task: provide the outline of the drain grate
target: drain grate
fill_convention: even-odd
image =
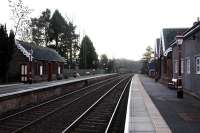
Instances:
[[[200,113],[178,113],[179,116],[183,119],[185,120],[183,121],[194,122],[200,122]]]

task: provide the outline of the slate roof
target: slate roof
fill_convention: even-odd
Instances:
[[[34,43],[30,43],[22,41],[19,41],[18,39],[17,43],[21,44],[21,45],[25,50],[29,52],[31,48],[33,51],[33,56],[32,54],[33,59],[41,60],[52,61],[65,62],[64,58],[59,55],[58,52],[50,48],[39,46],[35,45]]]
[[[195,22],[192,27],[185,31],[182,35],[183,35],[185,39],[191,36],[192,35],[193,35],[200,30],[200,22],[198,21],[199,22]]]
[[[162,39],[163,51],[168,50],[166,49],[170,46],[171,42],[175,40],[176,35],[180,34],[180,35],[187,30],[189,29],[187,28],[165,28],[162,30],[161,39]]]
[[[194,22],[193,26],[190,28],[189,28],[182,33],[181,35],[182,35],[184,39],[186,39],[190,37],[196,33],[200,31],[200,21],[196,22]],[[170,46],[174,46],[176,43],[175,39],[173,42],[171,42]]]

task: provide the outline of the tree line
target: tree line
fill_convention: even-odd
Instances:
[[[67,60],[69,64],[71,64],[76,61],[78,60],[78,51],[80,50],[79,41],[79,35],[75,33],[76,27],[71,21],[66,21],[66,19],[60,14],[59,10],[55,10],[52,16],[51,14],[51,10],[47,9],[37,18],[31,18],[31,23],[30,25],[32,33],[32,40],[35,44],[46,47],[49,47],[56,50],[59,54]]]
[[[23,41],[33,42],[39,46],[48,47],[56,50],[61,56],[65,58],[67,63],[70,67],[74,67],[77,64],[79,64],[80,68],[85,69],[96,68],[104,68],[109,70],[107,71],[111,71],[111,67],[114,63],[110,59],[107,63],[98,60],[98,55],[92,42],[88,35],[85,35],[80,44],[80,35],[76,33],[77,26],[71,21],[67,17],[63,17],[61,13],[60,13],[58,9],[53,12],[49,9],[43,10],[38,17],[30,18],[30,14],[34,11],[24,4],[22,0],[8,0],[10,9],[11,19],[13,22],[13,26],[16,37]],[[103,62],[104,67],[101,66]],[[106,55],[101,56],[104,58]]]
[[[103,69],[107,72],[116,72],[121,69],[130,70],[135,62],[120,60],[122,59],[109,59],[106,54],[103,54],[99,57],[92,41],[88,35],[85,35],[80,43],[80,35],[76,33],[77,29],[76,25],[66,17],[62,16],[58,9],[53,12],[49,9],[43,10],[38,17],[31,18],[30,15],[34,10],[25,5],[22,0],[8,0],[10,9],[10,13],[12,24],[11,30],[8,36],[6,25],[0,25],[0,80],[7,81],[7,73],[9,68],[9,64],[13,57],[15,46],[15,39],[20,40],[27,42],[33,42],[37,45],[41,47],[48,47],[56,50],[61,56],[65,58],[67,65],[72,68],[78,65],[82,69]]]
[[[13,31],[11,30],[9,34],[10,35],[8,35],[6,27],[6,25],[4,26],[5,25],[0,25],[0,81],[5,82],[7,81],[7,75],[9,68],[9,64],[13,57],[13,55],[12,57],[14,51],[15,45],[15,36]]]
[[[98,56],[94,47],[93,43],[89,37],[89,36],[85,35],[82,40],[80,45],[79,41],[80,35],[75,32],[76,31],[76,27],[71,21],[67,21],[61,14],[59,10],[55,10],[52,16],[51,14],[51,10],[47,9],[37,18],[31,18],[31,25],[30,25],[32,33],[32,41],[41,46],[48,47],[49,47],[56,50],[60,55],[66,59],[68,65],[73,68],[77,64],[79,64],[80,68],[84,69],[97,68],[98,66]]]
[[[85,35],[80,44],[80,35],[76,33],[77,26],[71,21],[67,17],[63,17],[61,13],[60,13],[58,9],[53,12],[49,9],[43,10],[38,17],[30,18],[30,14],[34,11],[24,4],[22,0],[8,0],[10,9],[10,13],[12,24],[12,29],[9,36],[7,32],[6,26],[0,24],[1,28],[0,41],[1,41],[0,46],[1,63],[0,65],[1,69],[0,73],[2,77],[6,77],[9,66],[9,62],[11,61],[14,51],[14,47],[15,39],[24,41],[29,42],[33,42],[37,45],[43,47],[48,47],[56,50],[61,56],[65,58],[67,63],[70,67],[74,67],[77,63],[81,69],[95,69],[99,68],[104,69],[109,72],[113,71],[113,61],[108,59],[106,55],[102,55],[99,61],[98,55],[93,44],[93,43],[88,35]],[[11,46],[10,40],[14,43]]]
[[[142,61],[141,73],[144,74],[148,74],[148,63],[152,60],[154,56],[154,52],[151,46],[147,46],[145,53],[143,54]]]
[[[88,36],[84,36],[80,46],[80,35],[76,33],[76,29],[77,27],[73,22],[68,19],[68,17],[63,17],[61,13],[60,13],[58,9],[56,10],[52,13],[50,9],[47,9],[43,11],[39,17],[30,18],[30,14],[34,11],[25,5],[22,0],[8,0],[10,9],[11,19],[13,23],[13,27],[16,37],[17,38],[23,41],[29,42],[33,42],[37,45],[39,46],[48,47],[56,50],[60,55],[66,59],[67,64],[71,66],[72,68],[76,64],[81,64],[80,67],[83,68],[87,68],[96,67],[97,65],[98,56],[96,52],[92,42]]]

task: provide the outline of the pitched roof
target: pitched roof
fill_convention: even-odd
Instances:
[[[46,47],[38,46],[33,43],[23,42],[25,41],[18,41],[20,40],[16,41],[17,48],[20,49],[21,52],[28,58],[30,54],[29,50],[30,52],[31,48],[33,52],[32,57],[34,59],[41,60],[52,61],[65,62],[64,58],[59,55],[58,52],[50,48]]]
[[[176,35],[181,34],[189,28],[165,28],[162,30],[161,39],[162,39],[163,51],[167,50],[167,49],[170,45],[173,40],[174,42],[174,40],[176,36]]]
[[[181,35],[182,35],[184,39],[186,39],[190,37],[196,33],[196,32],[200,31],[200,21],[196,21],[198,22],[195,22],[191,28],[189,28],[182,33]],[[173,47],[176,43],[175,39],[172,43],[171,41],[170,47],[171,45]]]
[[[195,22],[192,27],[188,29],[182,34],[184,38],[187,38],[194,34],[200,30],[200,21],[196,22]]]

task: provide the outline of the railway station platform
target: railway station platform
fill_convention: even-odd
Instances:
[[[132,79],[131,83],[130,88],[128,103],[126,117],[125,129],[125,133],[171,133],[171,131],[169,127],[154,104],[149,96],[145,90],[139,78],[139,75],[135,75]]]
[[[117,75],[116,73],[112,74],[102,74],[94,75],[84,76],[77,78],[72,78],[47,82],[36,83],[30,84],[21,84],[23,83],[16,84],[4,85],[0,85],[0,116],[4,113],[22,108],[26,106],[43,102],[54,97],[55,97],[74,91],[78,89],[97,82],[101,80],[107,79]]]
[[[68,84],[81,81],[97,78],[111,75],[113,74],[99,74],[97,75],[82,76],[77,78],[72,78],[60,80],[49,81],[48,83],[48,81],[36,83],[30,84],[19,83],[13,84],[4,85],[0,85],[0,98],[6,96],[22,93],[32,91],[41,89],[46,88],[52,87],[65,84]]]

